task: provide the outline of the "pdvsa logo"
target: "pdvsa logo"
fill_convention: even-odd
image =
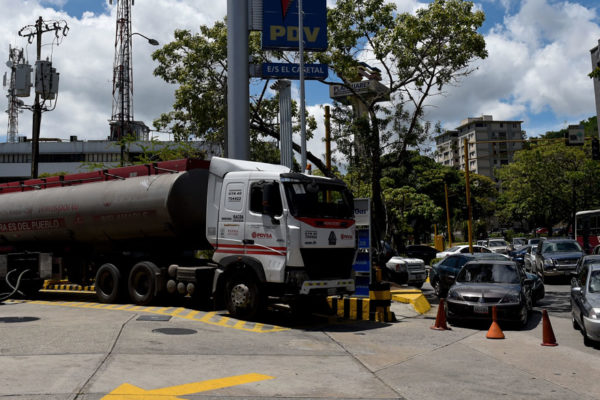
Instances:
[[[353,239],[353,235],[341,234],[341,240],[349,240]]]
[[[272,234],[268,233],[252,232],[252,234],[251,235],[253,239],[272,239]]]
[[[302,4],[303,24],[303,33],[298,32],[298,0],[263,0],[263,20],[262,43],[263,49],[296,50],[298,46],[300,37],[304,38],[305,50],[318,51],[325,51],[327,47],[327,18],[326,0],[303,0]]]

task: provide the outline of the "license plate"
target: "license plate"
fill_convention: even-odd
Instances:
[[[487,314],[488,312],[488,308],[487,306],[475,305],[474,308],[474,312],[480,314]]]

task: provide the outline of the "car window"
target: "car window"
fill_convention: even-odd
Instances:
[[[458,251],[460,247],[459,246],[455,246],[453,247],[452,247],[446,250],[446,252],[450,252],[449,253]]]
[[[588,288],[590,293],[595,293],[600,292],[600,270],[595,270],[593,271],[592,271],[589,279],[589,283]]]
[[[443,265],[447,267],[456,267],[458,259],[458,257],[449,257],[442,261],[441,265]]]
[[[461,270],[457,278],[457,282],[470,283],[519,283],[520,281],[519,275],[514,265],[500,264],[478,264],[480,263],[467,265]]]
[[[469,247],[466,247],[462,249],[461,248],[460,253],[469,253]],[[475,249],[474,250],[475,252]]]
[[[456,266],[460,268],[467,263],[467,262],[472,260],[472,258],[470,257],[457,257],[457,264]]]
[[[489,241],[489,242],[488,246],[492,246],[496,247],[501,246],[505,246],[508,244],[503,240],[492,240],[494,241]]]
[[[492,253],[492,251],[486,248],[482,248],[479,250],[483,253]]]

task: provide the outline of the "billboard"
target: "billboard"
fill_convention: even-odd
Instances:
[[[299,75],[300,71],[299,64],[295,63],[262,63],[262,77],[275,78],[299,79]],[[325,79],[328,75],[328,64],[304,64],[304,79]]]
[[[263,0],[263,18],[262,49],[297,50],[299,46],[299,36],[298,0]],[[303,21],[304,41],[304,49],[308,51],[323,51],[327,49],[327,17],[326,0],[303,0],[302,4],[304,17]]]

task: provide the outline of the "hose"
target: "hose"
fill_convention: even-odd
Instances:
[[[14,272],[17,270],[15,269],[8,272],[5,278],[6,282],[11,289],[13,289],[12,292],[2,293],[0,295],[0,303],[7,299],[11,297],[16,293],[18,292],[20,295],[24,296],[23,292],[22,292],[18,290],[22,278],[25,273],[29,272],[29,268],[22,271],[19,275],[15,286],[12,285],[9,280],[9,276]]]

